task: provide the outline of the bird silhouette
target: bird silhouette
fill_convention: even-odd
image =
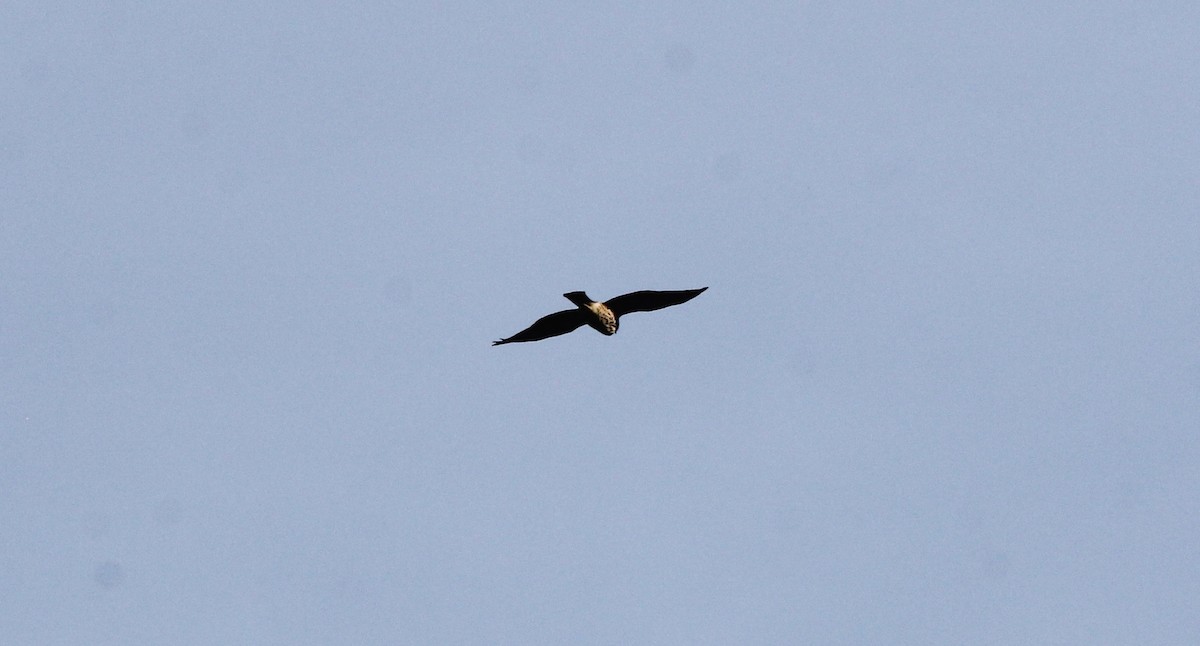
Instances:
[[[591,300],[583,291],[568,292],[562,295],[575,304],[576,308],[553,313],[539,319],[527,328],[510,337],[493,342],[493,346],[517,342],[531,342],[569,333],[586,324],[607,336],[614,334],[618,329],[620,316],[634,312],[648,312],[684,303],[705,291],[705,287],[691,290],[663,291],[644,290],[621,295],[602,303]]]

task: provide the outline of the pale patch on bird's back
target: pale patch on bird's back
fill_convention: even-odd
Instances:
[[[593,302],[586,306],[596,318],[593,327],[605,335],[612,335],[617,331],[618,327],[617,318],[610,308],[601,303]]]

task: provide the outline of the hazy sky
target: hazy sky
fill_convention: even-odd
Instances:
[[[1193,2],[639,3],[341,3],[7,2],[0,9],[0,642],[12,644],[1200,644],[1200,6]],[[601,300],[630,290],[711,287],[685,306],[627,317],[613,338],[588,330],[534,344],[489,345],[568,303],[560,294],[580,289]]]

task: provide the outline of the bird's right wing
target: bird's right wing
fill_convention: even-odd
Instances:
[[[515,342],[531,342],[569,333],[585,324],[586,318],[584,311],[578,308],[553,313],[539,319],[526,329],[510,337],[495,341],[492,345],[497,345]]]
[[[617,317],[633,312],[648,312],[680,304],[692,299],[708,288],[704,287],[699,289],[671,291],[642,291],[634,292],[615,297],[604,303]]]

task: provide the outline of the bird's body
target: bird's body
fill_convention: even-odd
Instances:
[[[619,319],[622,315],[633,312],[657,310],[686,302],[705,291],[707,287],[699,289],[672,291],[639,291],[619,296],[602,303],[594,301],[581,291],[568,292],[562,295],[576,305],[575,309],[558,312],[543,317],[526,329],[511,337],[495,341],[493,345],[517,342],[530,342],[568,333],[585,324],[607,336],[615,334],[619,327]]]
[[[593,301],[582,291],[565,293],[564,296],[585,312],[585,321],[592,328],[607,336],[615,334],[619,326],[618,318],[614,312],[603,303]]]

